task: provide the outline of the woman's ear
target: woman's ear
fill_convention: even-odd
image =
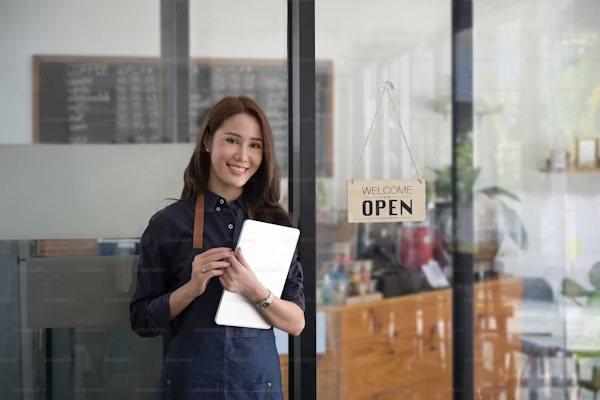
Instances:
[[[212,136],[205,136],[204,140],[203,141],[203,150],[207,151],[205,152],[210,152],[210,150],[212,143]]]

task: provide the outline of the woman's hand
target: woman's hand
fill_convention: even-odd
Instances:
[[[240,248],[237,252],[237,254],[224,259],[232,265],[218,278],[225,289],[246,297],[255,305],[260,301],[267,298],[269,292],[260,282],[244,258]],[[272,326],[297,337],[303,330],[305,325],[304,312],[299,306],[290,301],[283,300],[273,294],[273,301],[269,307],[261,310],[261,313]]]
[[[192,265],[192,271],[190,280],[188,284],[196,296],[202,295],[205,291],[209,280],[216,276],[222,276],[226,269],[230,267],[230,263],[224,259],[231,257],[233,254],[232,250],[228,248],[213,248],[195,256]]]
[[[227,269],[225,273],[218,278],[225,289],[231,292],[239,294],[248,298],[254,303],[257,303],[268,296],[268,292],[260,282],[244,258],[240,247],[236,254],[224,259],[230,263],[231,267]]]

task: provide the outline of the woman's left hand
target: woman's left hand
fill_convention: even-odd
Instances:
[[[228,268],[227,268],[224,274],[219,277],[220,282],[225,289],[231,292],[239,294],[248,298],[254,302],[258,298],[262,299],[263,292],[267,293],[267,291],[260,282],[244,258],[240,247],[234,255],[225,259],[228,262],[232,265]]]

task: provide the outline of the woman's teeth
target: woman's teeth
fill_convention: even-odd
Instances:
[[[229,165],[229,168],[233,170],[235,172],[242,173],[246,171],[246,168],[243,168],[235,166]]]

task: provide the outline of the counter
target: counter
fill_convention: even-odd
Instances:
[[[317,311],[326,313],[326,353],[317,355],[317,392],[319,400],[361,400],[410,398],[423,400],[440,399],[452,400],[452,289],[435,291],[381,300],[371,303],[348,306],[335,306],[319,307]],[[517,278],[507,278],[476,284],[474,292],[475,385],[479,392],[495,394],[506,390],[508,400],[514,399],[519,369],[518,349],[513,344],[519,340],[507,328],[508,321],[514,314],[516,305],[521,298],[521,280]],[[281,363],[284,391],[287,395],[287,355],[281,355]]]

